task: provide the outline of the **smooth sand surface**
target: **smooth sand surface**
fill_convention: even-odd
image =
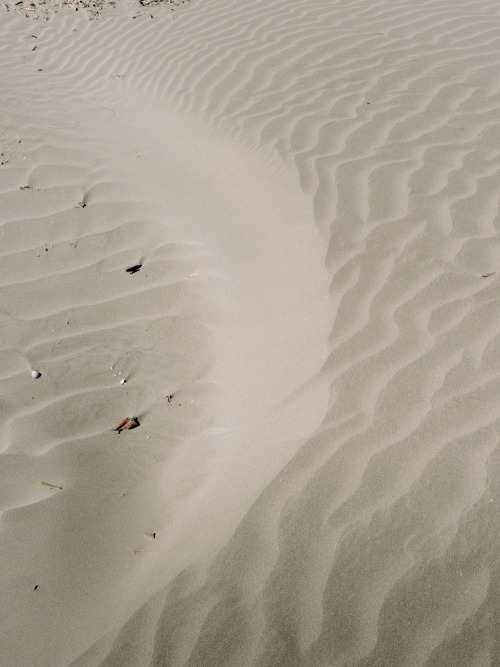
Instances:
[[[7,667],[477,667],[500,664],[498,592],[500,549],[499,362],[500,8],[489,0],[380,0],[194,1],[183,4],[121,2],[93,7],[48,3],[3,4],[0,14],[0,369],[0,665]],[[121,433],[113,431],[125,417],[136,417],[141,426]]]

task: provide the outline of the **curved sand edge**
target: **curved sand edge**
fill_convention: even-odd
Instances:
[[[2,560],[7,564],[3,592],[9,611],[3,622],[3,644],[13,664],[48,663],[67,664],[105,633],[117,630],[140,606],[190,564],[217,552],[235,529],[248,507],[320,422],[327,407],[328,385],[317,376],[324,360],[330,320],[322,244],[308,202],[284,167],[194,120],[183,119],[150,97],[145,110],[142,91],[119,90],[120,78],[106,73],[105,59],[83,79],[47,63],[52,49],[64,61],[64,42],[72,32],[93,29],[68,14],[46,25],[37,40],[41,69],[23,61],[13,49],[5,58],[20,63],[16,72],[11,70],[2,200],[3,262],[2,298],[5,304],[4,383],[8,397],[2,428],[1,476],[10,481],[2,488]],[[26,23],[9,17],[13,44],[23,53]],[[118,435],[112,431],[125,416],[137,416],[141,426]],[[16,640],[20,620],[32,629],[20,647]],[[307,326],[318,312],[324,315],[321,326]],[[30,375],[33,367],[43,374],[36,382]],[[100,47],[90,40],[85,46],[91,53]],[[115,28],[129,30],[127,21],[117,22]],[[21,98],[25,103],[23,115],[16,112]],[[135,274],[125,269],[141,265]]]

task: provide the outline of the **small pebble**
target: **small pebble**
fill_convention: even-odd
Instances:
[[[41,377],[41,373],[37,371],[33,370],[31,374],[33,379],[37,379]]]
[[[125,384],[127,381],[126,379],[122,379],[120,382],[121,385]]]

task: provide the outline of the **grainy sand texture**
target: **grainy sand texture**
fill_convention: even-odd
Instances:
[[[475,667],[500,666],[500,293],[500,6],[491,0],[195,0],[183,3],[125,1],[9,3],[0,8],[0,662],[1,667]]]

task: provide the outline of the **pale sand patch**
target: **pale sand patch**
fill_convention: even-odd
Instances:
[[[86,47],[95,57],[92,28],[66,14],[43,26],[39,41],[40,69],[22,61],[27,24],[14,17],[7,18],[17,48],[4,57],[16,65],[5,78],[10,93],[6,113],[2,207],[2,283],[5,410],[2,422],[2,560],[4,564],[2,628],[3,645],[10,664],[68,664],[104,634],[117,631],[140,606],[190,564],[217,553],[255,499],[321,421],[327,406],[328,384],[317,377],[326,356],[331,319],[323,245],[314,222],[311,203],[299,190],[294,177],[279,161],[194,120],[183,119],[150,96],[148,104],[139,89],[133,94],[102,62],[82,79],[47,62],[75,32],[88,31]],[[137,417],[136,428],[118,434],[112,431],[127,417]],[[22,626],[30,629],[20,644],[18,638]],[[125,32],[129,23],[114,24]],[[32,368],[42,373],[35,381]]]

